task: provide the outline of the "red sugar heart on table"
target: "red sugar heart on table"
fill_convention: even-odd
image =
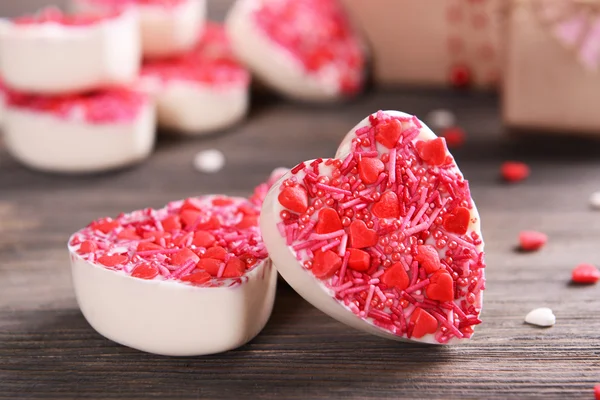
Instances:
[[[600,278],[600,270],[595,266],[591,264],[583,263],[578,265],[573,269],[572,274],[572,281],[576,283],[583,284],[593,284],[597,283]]]
[[[543,247],[546,243],[548,239],[547,235],[543,233],[535,231],[521,231],[519,237],[520,249],[524,251],[534,251],[538,250]]]
[[[336,158],[311,160],[299,164],[283,177],[266,197],[261,216],[261,231],[270,256],[285,280],[307,300],[331,316],[353,327],[387,338],[442,344],[470,338],[475,325],[481,323],[482,292],[485,288],[483,244],[478,215],[467,184],[446,147],[444,139],[438,138],[415,117],[394,111],[379,112],[366,118],[348,133],[339,146]]]

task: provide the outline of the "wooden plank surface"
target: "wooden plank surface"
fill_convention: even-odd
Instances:
[[[600,214],[588,209],[587,196],[600,187],[600,143],[538,136],[511,138],[502,133],[495,97],[489,95],[440,92],[377,92],[344,106],[312,108],[272,99],[257,99],[248,121],[223,135],[197,140],[161,139],[153,156],[141,166],[118,172],[81,177],[58,176],[30,171],[14,162],[0,145],[0,398],[110,399],[167,398],[298,399],[321,398],[416,398],[420,399],[593,398],[593,385],[600,382],[600,286],[574,287],[569,285],[570,269],[578,262],[600,263]],[[205,193],[248,194],[273,168],[320,156],[332,155],[343,134],[365,115],[379,109],[399,109],[422,116],[438,106],[452,108],[469,134],[468,144],[454,153],[469,181],[482,216],[487,255],[487,288],[481,325],[471,343],[455,347],[434,347],[397,343],[357,332],[331,319],[309,305],[286,285],[280,285],[274,313],[264,331],[246,347],[223,354],[204,357],[170,358],[146,354],[114,344],[93,331],[78,310],[71,285],[66,242],[68,235],[97,217],[148,206],[159,206],[170,200]],[[216,175],[203,175],[192,169],[192,159],[197,150],[218,147],[228,156],[226,168]],[[497,177],[500,162],[514,158],[529,161],[534,171],[526,183],[510,186],[500,183]],[[539,229],[551,236],[548,246],[540,253],[524,254],[513,251],[520,229]],[[558,323],[553,328],[541,329],[523,324],[524,314],[539,305],[554,308]]]

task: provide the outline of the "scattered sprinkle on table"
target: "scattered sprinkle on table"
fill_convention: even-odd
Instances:
[[[589,201],[592,208],[596,210],[600,210],[600,191],[599,191],[592,193],[592,194]]]
[[[224,154],[220,151],[215,149],[211,149],[202,151],[196,154],[194,158],[193,163],[195,169],[201,172],[208,173],[214,173],[220,171],[224,167],[225,163],[225,159]]]
[[[554,325],[556,321],[555,316],[550,308],[544,307],[540,307],[542,308],[537,308],[531,311],[526,315],[525,320],[526,323],[542,327],[549,327]]]
[[[447,146],[450,148],[454,148],[462,146],[464,144],[466,137],[464,130],[459,127],[455,126],[450,128],[446,129],[442,132],[442,136],[445,138]]]
[[[580,284],[593,284],[597,283],[600,278],[600,272],[597,267],[591,264],[583,263],[578,265],[573,269],[572,274],[572,282]]]
[[[527,178],[530,174],[530,169],[528,165],[524,163],[515,161],[507,161],[502,164],[500,171],[503,179],[508,182],[518,182],[523,180]]]
[[[436,109],[429,112],[426,118],[427,124],[434,130],[442,130],[450,128],[456,125],[456,118],[455,114],[451,111],[446,109]]]
[[[520,249],[524,251],[537,251],[547,243],[548,238],[546,234],[536,231],[531,231],[528,230],[520,232],[519,237]]]

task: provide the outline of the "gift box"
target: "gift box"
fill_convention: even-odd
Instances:
[[[504,0],[341,0],[354,22],[363,32],[371,48],[373,62],[375,83],[380,86],[391,86],[401,84],[436,86],[444,85],[471,86],[482,88],[494,87],[499,79],[500,69],[500,41],[502,15],[501,11]]]
[[[600,1],[566,0],[510,0],[506,26],[506,48],[503,90],[503,115],[505,123],[512,127],[551,131],[567,130],[600,134],[600,72],[598,68],[600,61]]]

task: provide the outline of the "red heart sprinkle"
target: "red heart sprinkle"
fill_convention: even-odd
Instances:
[[[133,270],[131,274],[132,277],[136,277],[142,279],[152,279],[157,276],[159,272],[157,267],[146,263],[142,264],[138,264]]]
[[[203,207],[197,203],[195,199],[191,198],[185,199],[180,209],[180,213],[186,210],[198,211]]]
[[[299,213],[303,213],[307,210],[308,206],[308,200],[306,191],[302,187],[298,186],[290,186],[283,189],[278,196],[278,200],[282,206],[294,212]]]
[[[136,233],[135,229],[123,229],[122,231],[117,234],[117,238],[127,240],[139,240],[140,236]]]
[[[247,215],[243,217],[243,218],[236,226],[236,228],[241,229],[247,229],[258,225],[258,216],[254,215]]]
[[[445,216],[443,221],[443,225],[446,230],[450,232],[462,235],[467,233],[471,216],[469,210],[463,207],[458,207]]]
[[[200,259],[191,249],[187,248],[183,248],[179,251],[171,255],[171,263],[177,266],[181,266],[191,260],[196,264]]]
[[[538,250],[545,245],[548,239],[547,235],[543,233],[535,231],[522,231],[519,235],[520,248],[525,251],[534,251]]]
[[[409,284],[409,278],[407,273],[402,263],[399,262],[394,264],[387,269],[385,271],[381,278],[381,282],[390,288],[395,287],[400,290],[403,290],[407,288]]]
[[[439,137],[432,140],[426,141],[418,141],[416,144],[417,151],[421,159],[425,162],[431,165],[443,165],[446,161],[447,150],[446,146],[445,139]]]
[[[125,263],[130,259],[127,255],[116,254],[114,255],[106,255],[99,257],[97,261],[101,264],[110,267]]]
[[[433,246],[429,245],[419,245],[417,248],[417,253],[415,258],[428,274],[430,274],[440,269],[441,265],[439,255],[437,251]]]
[[[372,213],[379,218],[398,218],[400,215],[400,209],[397,196],[395,192],[391,191],[388,191],[381,195],[380,200],[373,205],[372,209]]]
[[[209,220],[198,224],[195,229],[198,230],[215,230],[220,228],[221,226],[220,220],[215,216],[212,216],[208,219]]]
[[[223,262],[224,261],[216,259],[210,258],[200,260],[197,264],[197,268],[198,268],[205,271],[211,275],[212,276],[217,276],[220,268]]]
[[[204,271],[196,271],[179,279],[182,281],[197,284],[202,284],[207,282],[211,279],[211,275]]]
[[[464,144],[465,140],[465,134],[464,130],[458,127],[452,127],[444,130],[442,135],[446,142],[447,147],[452,148],[460,147]]]
[[[411,316],[411,321],[414,325],[412,336],[416,338],[421,338],[427,334],[433,334],[437,331],[438,327],[438,322],[435,317],[430,314],[426,311],[419,307],[417,307]]]
[[[180,218],[181,222],[183,222],[184,227],[188,228],[195,225],[196,221],[199,219],[202,214],[198,211],[192,210],[184,210],[180,212]]]
[[[99,221],[92,223],[92,229],[98,230],[106,234],[110,232],[120,226],[119,222],[114,220],[107,219],[105,220]]]
[[[232,278],[239,277],[243,275],[246,269],[246,264],[241,260],[239,258],[233,257],[227,263],[224,270],[222,277],[227,278]]]
[[[377,158],[364,157],[359,160],[358,165],[358,169],[359,175],[364,184],[370,184],[375,183],[378,179],[380,173],[386,168],[383,162]]]
[[[215,243],[216,239],[213,235],[208,232],[202,231],[197,231],[199,232],[195,232],[194,237],[192,243],[193,244],[198,247],[202,247],[207,248],[211,246]]]
[[[203,256],[203,258],[210,258],[219,260],[224,261],[226,257],[227,253],[226,249],[220,246],[215,246],[217,247],[212,247],[208,249],[207,250]]]
[[[390,149],[394,148],[397,144],[400,137],[402,133],[402,125],[400,121],[396,119],[392,119],[384,123],[377,125],[375,129],[375,140],[380,143],[387,148]]]
[[[595,400],[600,400],[600,384],[594,387],[594,390]]]
[[[530,174],[530,169],[525,163],[512,161],[508,161],[503,163],[500,170],[503,179],[508,182],[518,182],[523,180],[527,178]]]
[[[257,215],[260,213],[256,209],[251,206],[246,204],[243,204],[238,207],[238,211],[244,214],[245,215]]]
[[[212,204],[215,206],[227,206],[233,204],[233,200],[228,198],[217,197],[212,200]]]
[[[597,267],[591,264],[583,263],[578,265],[573,269],[572,274],[572,281],[576,283],[583,284],[592,284],[597,283],[600,278],[600,272]]]
[[[165,249],[161,246],[157,244],[150,242],[139,242],[136,248],[136,252],[149,251],[163,250]]]
[[[357,249],[349,249],[349,253],[348,266],[352,269],[360,272],[364,272],[368,270],[370,266],[371,261],[370,256],[367,252]]]
[[[339,255],[334,252],[330,250],[323,252],[321,250],[317,250],[314,255],[312,270],[313,275],[319,279],[323,279],[331,277],[342,265],[342,260]]]
[[[471,71],[466,65],[462,64],[457,64],[452,67],[450,71],[450,81],[453,86],[457,88],[464,88],[470,85],[471,81]]]
[[[334,232],[343,229],[342,223],[338,214],[334,209],[330,208],[324,208],[319,211],[318,219],[317,223],[315,227],[315,232],[318,234],[325,234]]]
[[[176,215],[170,215],[161,221],[162,226],[165,231],[170,231],[181,230],[181,225],[180,218]]]
[[[95,252],[98,248],[95,242],[89,240],[85,240],[87,241],[82,242],[77,252],[79,254],[87,254]]]
[[[454,283],[451,275],[445,270],[439,270],[430,277],[430,284],[426,288],[426,293],[428,298],[442,302],[450,301],[454,301]]]
[[[367,228],[365,222],[361,220],[354,220],[350,226],[350,247],[357,248],[364,248],[376,245],[378,240],[378,236],[375,230]]]

